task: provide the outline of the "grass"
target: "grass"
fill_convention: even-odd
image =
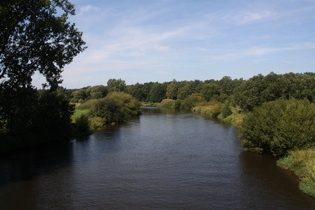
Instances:
[[[213,118],[214,117],[218,119],[223,122],[230,124],[238,128],[240,128],[242,124],[243,120],[245,114],[242,113],[239,107],[234,107],[230,106],[230,108],[232,112],[233,113],[225,118],[224,119],[221,113],[222,104],[218,102],[206,102],[208,103],[200,104],[198,105],[193,108],[193,112],[203,115],[207,117]]]
[[[76,109],[75,110],[75,111],[71,118],[73,123],[75,123],[76,118],[77,119],[82,115],[87,115],[89,111],[90,110],[84,109],[86,110]]]
[[[232,107],[231,105],[232,114],[228,116],[225,118],[223,118],[221,114],[220,116],[219,114],[218,119],[224,122],[232,125],[238,128],[240,128],[242,125],[245,114],[241,112],[240,108],[238,107]]]
[[[283,168],[288,169],[294,172],[300,179],[300,183],[299,188],[305,193],[315,197],[315,148],[311,148],[313,149],[299,150],[295,151],[291,151],[288,156],[282,158],[277,161],[277,165]]]

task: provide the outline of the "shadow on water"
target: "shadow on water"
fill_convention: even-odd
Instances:
[[[0,158],[0,169],[1,173],[0,180],[0,187],[7,183],[13,182],[26,181],[31,180],[38,176],[47,174],[51,173],[56,170],[67,167],[71,166],[72,162],[72,144],[62,145],[55,146],[51,145],[37,148],[31,151],[24,152],[20,154],[13,154]]]
[[[311,206],[315,207],[315,200],[310,196],[303,193],[299,188],[299,181],[297,176],[292,172],[281,168],[276,165],[277,158],[271,155],[264,155],[252,152],[244,152],[246,151],[240,153],[239,157],[241,166],[241,182],[248,199],[253,201],[257,200],[256,204],[262,208],[280,208],[289,207],[293,209],[308,208]],[[271,196],[274,199],[271,206],[265,202],[260,202],[270,199]],[[252,195],[259,194],[259,199]]]

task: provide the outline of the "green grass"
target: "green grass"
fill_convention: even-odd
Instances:
[[[277,165],[283,168],[288,169],[294,172],[300,179],[300,183],[299,188],[305,193],[315,197],[315,148],[311,149],[303,150],[299,150],[290,152],[288,156],[282,158],[277,161]]]
[[[222,104],[217,102],[207,102],[209,103],[197,105],[193,108],[193,112],[200,114],[204,116],[212,118],[214,117],[218,119],[223,122],[230,124],[238,128],[240,128],[242,124],[244,116],[244,115],[240,110],[240,109],[241,108],[229,106],[232,112],[233,113],[225,118],[223,118],[221,112]]]
[[[245,114],[240,111],[240,108],[236,107],[237,108],[233,107],[230,107],[232,111],[232,114],[226,117],[227,118],[222,118],[220,114],[217,118],[224,122],[232,125],[238,128],[240,128],[242,125]]]
[[[75,120],[79,118],[80,116],[85,114],[86,116],[88,114],[89,110],[85,109],[86,110],[76,109],[75,110],[75,111],[71,118],[73,123],[75,123]]]

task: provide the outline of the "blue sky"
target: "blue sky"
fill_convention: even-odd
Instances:
[[[83,32],[83,38],[87,43],[88,49],[75,58],[73,62],[66,67],[62,75],[64,80],[63,86],[69,88],[77,88],[102,84],[106,85],[109,78],[124,79],[128,85],[137,83],[170,81],[174,79],[178,81],[189,80],[195,80],[220,79],[224,76],[247,79],[260,73],[264,75],[273,72],[280,74],[291,72],[301,73],[306,72],[315,72],[315,0],[186,0],[69,0],[76,6],[76,16],[71,17],[70,21],[75,23],[79,30]]]

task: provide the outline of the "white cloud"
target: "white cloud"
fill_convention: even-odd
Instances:
[[[293,44],[289,46],[285,47],[255,47],[244,49],[229,49],[224,51],[220,50],[216,50],[215,55],[211,55],[210,58],[214,60],[233,60],[242,58],[250,56],[256,56],[256,57],[260,56],[264,56],[273,53],[277,52],[292,51],[314,50],[315,50],[315,43],[299,43],[297,44]]]
[[[83,6],[80,8],[80,12],[83,13],[92,11],[97,10],[98,10],[98,8],[91,5],[87,5]]]

